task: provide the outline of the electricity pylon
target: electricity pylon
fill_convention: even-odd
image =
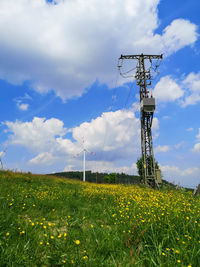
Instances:
[[[122,66],[122,61],[125,59],[132,59],[137,60],[136,70],[135,77],[137,85],[139,85],[140,89],[140,109],[141,131],[141,145],[143,168],[143,176],[145,184],[153,187],[158,186],[161,182],[161,175],[160,170],[155,169],[155,162],[153,150],[152,135],[151,127],[152,127],[153,116],[155,109],[155,98],[153,98],[152,93],[150,96],[148,88],[151,84],[152,77],[151,75],[150,68],[145,69],[145,60],[149,60],[149,61],[152,66],[152,59],[158,59],[156,60],[162,59],[162,55],[146,55],[142,54],[140,55],[122,55],[119,59],[119,70]],[[157,70],[158,65],[154,66]]]
[[[93,152],[88,151],[84,146],[84,137],[82,142],[83,146],[83,150],[80,150],[82,151],[78,153],[72,158],[77,158],[82,152],[83,154],[83,182],[85,182],[85,172],[86,166],[85,168],[86,164],[85,165],[86,157],[86,152],[90,153],[90,154],[94,156],[97,155]]]

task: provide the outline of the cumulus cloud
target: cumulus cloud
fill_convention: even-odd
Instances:
[[[156,139],[159,135],[159,122],[158,118],[154,117],[153,120],[152,127],[152,131],[153,139]]]
[[[173,21],[166,27],[161,35],[153,33],[158,26],[158,13],[157,9],[159,0],[119,0],[117,3],[112,0],[87,0],[83,1],[79,0],[70,1],[66,0],[58,1],[52,1],[57,4],[50,4],[43,0],[18,0],[0,0],[0,78],[5,79],[14,84],[20,84],[27,80],[31,81],[32,87],[39,92],[46,92],[53,89],[57,95],[65,99],[81,95],[86,87],[90,86],[96,79],[103,83],[112,84],[114,75],[116,71],[116,62],[121,53],[138,53],[148,51],[148,53],[161,53],[165,52],[168,55],[187,45],[191,45],[197,40],[197,26],[187,20],[181,19],[177,19]]]
[[[197,26],[189,21],[184,19],[176,19],[173,21],[163,30],[163,34],[162,35],[158,34],[154,34],[153,31],[149,32],[135,42],[136,47],[137,46],[141,46],[141,51],[142,53],[142,49],[150,47],[154,53],[165,53],[165,56],[168,56],[173,53],[184,47],[184,46],[191,45],[197,40],[198,36],[197,30]]]
[[[199,176],[200,178],[200,168],[194,167],[189,168],[181,169],[179,167],[172,165],[160,165],[161,170],[164,177],[166,179],[171,182],[173,182],[176,184],[180,184],[183,186],[187,187],[191,187],[195,188],[199,183],[200,181]]]
[[[95,173],[95,172],[108,173],[113,173],[111,172],[120,173],[124,173],[132,175],[134,174],[137,175],[137,167],[135,163],[134,163],[129,166],[123,166],[117,167],[113,162],[103,161],[90,161],[86,162],[86,169],[90,170]],[[64,169],[63,171],[72,171],[77,170],[77,165],[67,165]],[[80,162],[78,170],[82,170],[81,162]]]
[[[166,102],[172,102],[178,100],[178,103],[183,107],[189,106],[190,105],[194,105],[200,102],[200,72],[197,73],[191,72],[181,81],[182,80],[176,80],[169,76],[165,76],[161,78],[159,82],[155,85],[153,92],[156,99],[159,102],[165,103]]]
[[[192,151],[195,152],[200,153],[200,143],[196,143],[193,148]]]
[[[67,160],[72,161],[73,155],[83,150],[82,139],[84,136],[85,141],[84,145],[87,149],[96,153],[96,161],[108,161],[112,162],[131,157],[135,158],[139,155],[140,145],[140,126],[139,119],[135,117],[134,113],[130,110],[119,110],[115,112],[106,112],[89,122],[85,122],[78,126],[71,129],[66,129],[62,121],[54,118],[48,119],[35,117],[31,122],[23,122],[19,121],[13,122],[7,121],[5,123],[8,128],[9,136],[9,144],[14,145],[19,145],[25,147],[37,155],[29,162],[33,164],[49,164],[55,162],[59,159],[62,161]],[[66,137],[66,135],[69,131],[72,135],[72,140]],[[155,131],[158,126],[158,120],[155,127]]]
[[[28,110],[29,106],[29,105],[30,104],[20,103],[17,105],[20,110],[24,111]]]
[[[33,99],[26,93],[25,92],[24,96],[20,96],[18,97],[13,99],[13,100],[16,104],[17,108],[23,111],[27,111],[29,107],[29,104],[27,103],[23,103],[31,100]]]
[[[137,168],[136,163],[131,164],[131,166],[122,166],[118,167],[112,162],[99,161],[97,162],[89,162],[89,166],[88,164],[89,169],[93,172],[99,172],[111,173],[113,172],[118,173],[135,174],[136,176],[137,172]]]
[[[80,140],[83,135],[85,138],[85,145],[90,149],[96,150],[111,151],[115,151],[119,150],[119,153],[130,153],[132,154],[131,150],[138,148],[139,139],[140,133],[140,128],[139,119],[137,119],[132,111],[123,110],[119,110],[115,112],[108,112],[104,113],[99,117],[89,122],[82,123],[81,125],[72,129],[72,135],[75,140]],[[132,145],[132,149],[130,149],[129,143],[133,144]]]
[[[187,45],[191,45],[192,44],[196,41],[198,36],[197,31],[197,26],[191,23],[187,20],[181,19],[177,19],[173,21],[172,22],[172,23],[164,29],[164,33],[162,37],[161,36],[163,43],[164,48],[163,50],[170,54],[177,51]]]
[[[4,123],[8,128],[8,132],[9,130],[12,134],[8,137],[10,137],[10,144],[24,146],[35,152],[41,152],[48,151],[53,147],[55,142],[56,136],[62,136],[66,134],[66,130],[63,126],[63,122],[57,119],[53,118],[49,119],[50,120],[45,120],[45,118],[40,118],[36,117],[30,122],[23,122],[19,121],[13,122],[8,121]]]
[[[198,141],[199,142],[195,144],[192,150],[194,152],[200,153],[200,129],[199,127],[199,132],[197,136],[196,137]]]
[[[156,85],[153,92],[154,93],[154,97],[160,102],[171,102],[176,100],[183,96],[184,92],[178,84],[169,76],[165,76],[160,79],[160,80]]]
[[[199,102],[200,102],[200,72],[196,73],[192,72],[193,73],[188,74],[185,79],[184,79],[182,83],[182,87],[184,88],[185,92],[185,96],[183,100],[181,102],[182,106],[185,107],[189,105],[194,105]]]
[[[37,164],[48,166],[54,163],[58,160],[60,159],[58,157],[54,157],[50,152],[44,152],[39,154],[36,157],[32,158],[29,162],[30,164],[34,164],[39,165]]]

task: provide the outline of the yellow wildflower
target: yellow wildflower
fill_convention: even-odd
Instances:
[[[81,241],[77,240],[75,241],[76,245],[79,245],[81,243],[79,242]]]

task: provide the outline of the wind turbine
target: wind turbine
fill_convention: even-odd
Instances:
[[[84,137],[82,141],[83,146],[83,150],[81,150],[81,152],[80,152],[74,156],[73,157],[73,158],[77,158],[81,153],[83,153],[83,182],[85,182],[85,166],[86,156],[86,152],[87,152],[92,155],[94,156],[97,155],[93,152],[88,151],[85,147],[84,144]]]
[[[7,149],[2,150],[4,151],[0,151],[0,161],[2,169],[3,169],[3,166],[2,159],[5,155]]]

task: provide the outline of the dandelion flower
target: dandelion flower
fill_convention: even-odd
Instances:
[[[77,240],[75,241],[76,245],[79,245],[81,243],[79,242],[81,241]]]

